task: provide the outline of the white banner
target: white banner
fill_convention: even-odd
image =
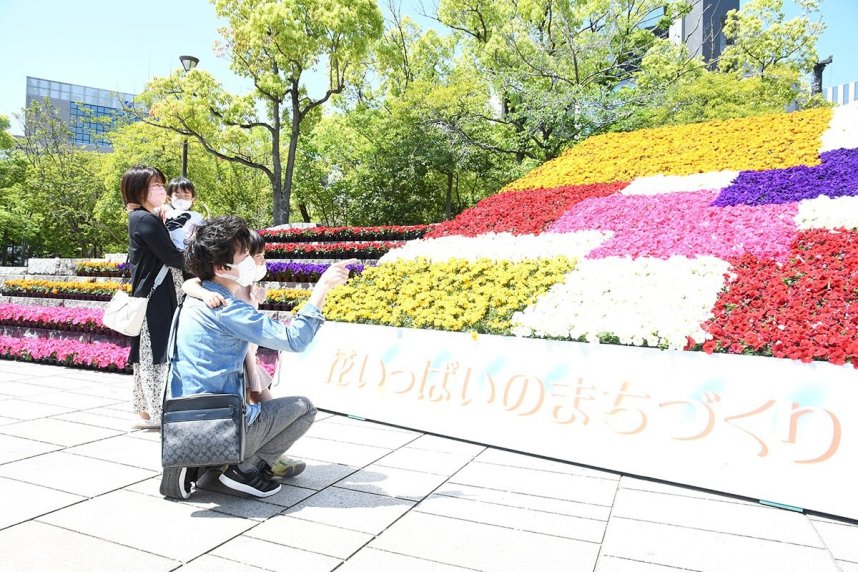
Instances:
[[[306,395],[320,408],[418,430],[635,475],[650,477],[858,519],[858,495],[854,494],[855,471],[858,466],[858,416],[853,411],[858,403],[858,372],[851,367],[819,362],[807,364],[784,359],[686,352],[348,324],[328,322],[304,354],[280,353],[278,394]]]

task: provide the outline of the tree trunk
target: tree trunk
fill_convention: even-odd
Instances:
[[[284,198],[284,192],[282,182],[282,164],[280,154],[281,147],[280,134],[280,104],[274,101],[272,114],[274,126],[272,137],[272,172],[270,176],[272,184],[274,205],[274,210],[273,214],[275,226],[285,224],[289,222],[289,206],[288,193]]]
[[[311,221],[310,215],[307,206],[303,201],[298,204],[302,219],[304,223],[310,223]]]
[[[453,179],[454,175],[453,171],[447,172],[447,187],[445,201],[445,220],[451,220],[451,203],[452,199]]]
[[[283,201],[283,211],[285,214],[285,223],[288,223],[290,218],[290,203],[294,169],[298,140],[300,132],[300,106],[298,86],[296,81],[293,85],[291,96],[292,101],[291,112],[291,137],[289,143],[282,193]]]

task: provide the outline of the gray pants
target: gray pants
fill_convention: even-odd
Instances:
[[[314,405],[306,397],[284,397],[262,402],[258,416],[247,428],[245,454],[246,460],[255,455],[266,461],[269,465],[273,465],[287,449],[291,447],[309,429],[313,422],[317,411]]]

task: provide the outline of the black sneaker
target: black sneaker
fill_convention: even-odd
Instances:
[[[261,498],[270,496],[275,494],[281,490],[280,484],[267,478],[259,468],[255,468],[248,471],[243,471],[236,465],[230,465],[224,473],[219,476],[219,481],[227,487],[231,489]]]

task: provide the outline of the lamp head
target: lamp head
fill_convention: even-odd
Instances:
[[[191,69],[195,68],[199,61],[199,59],[193,56],[184,55],[179,58],[182,65],[185,71],[185,72],[189,72]]]

